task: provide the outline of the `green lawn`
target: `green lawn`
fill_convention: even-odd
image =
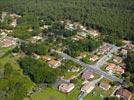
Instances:
[[[64,78],[67,79],[71,78],[72,77],[77,75],[79,73],[77,72],[67,72],[64,74]]]
[[[64,93],[58,91],[58,90],[51,88],[44,89],[44,90],[40,92],[35,94],[36,95],[31,95],[33,96],[29,99],[34,100],[77,100],[77,97],[80,93],[80,88],[78,87],[76,87],[72,92],[68,94],[64,94]],[[98,96],[100,95],[95,95],[91,93],[87,95],[84,99],[85,100],[103,100],[102,97]]]
[[[96,93],[95,95],[95,92],[93,92],[89,94],[83,99],[86,100],[103,100],[103,96],[102,98],[99,94]]]
[[[80,92],[81,84],[83,81],[78,79],[75,85],[75,89],[70,93],[69,94],[65,94],[59,91],[57,90],[59,89],[51,88],[47,88],[31,96],[30,100],[77,100],[78,95],[79,97]],[[103,99],[99,94],[99,93],[96,94],[90,93],[88,95],[84,97],[84,100],[103,100]]]
[[[45,100],[43,99],[48,100],[76,100],[76,98],[79,93],[78,89],[76,88],[70,93],[69,94],[65,94],[63,93],[58,91],[58,90],[52,88],[48,88],[44,90],[38,93],[37,93],[30,98],[33,100]]]

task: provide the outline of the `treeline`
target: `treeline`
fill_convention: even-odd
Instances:
[[[49,49],[48,45],[47,47],[44,43],[35,44],[31,43],[27,44],[23,43],[24,44],[21,44],[20,48],[24,53],[28,55],[33,55],[31,54],[35,53],[39,55],[44,55],[48,54]],[[16,48],[18,47],[14,48],[14,50],[18,49]]]
[[[90,27],[97,29],[103,33],[105,33],[107,39],[107,36],[113,34],[118,38],[124,38],[134,40],[134,22],[133,24],[134,16],[134,1],[132,0],[29,0],[31,1],[27,0],[1,0],[0,3],[1,12],[2,11],[7,11],[14,12],[23,16],[23,15],[27,13],[28,14],[32,13],[39,17],[39,19],[43,19],[49,21],[49,22],[55,20],[69,19],[73,21],[80,22],[84,25]]]
[[[55,82],[57,78],[56,74],[55,73],[48,65],[49,64],[47,64],[41,60],[37,60],[33,58],[29,57],[25,57],[25,58],[19,60],[19,63],[24,72],[24,74],[28,75],[31,79],[33,82],[38,83],[46,83],[51,84]]]
[[[128,54],[126,60],[125,58],[126,67],[126,71],[123,75],[123,76],[125,79],[124,78],[125,81],[124,82],[129,90],[134,93],[134,51],[133,50],[129,50],[131,51],[128,51]]]
[[[65,42],[67,46],[67,49],[65,51],[66,53],[74,57],[80,56],[79,55],[80,53],[85,51],[88,52],[93,52],[91,51],[95,50],[102,45],[102,41],[98,39],[95,39],[89,37],[85,38],[85,39],[78,42],[75,41],[75,42],[69,40],[68,42],[68,40]]]
[[[18,71],[14,69],[14,66],[9,63],[8,63],[4,65],[4,75],[3,79],[0,79],[0,99],[3,100],[21,100],[26,96],[27,92],[28,91],[32,89],[34,85],[30,80],[28,77],[24,76]]]

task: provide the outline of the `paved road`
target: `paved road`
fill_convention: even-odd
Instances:
[[[67,59],[71,60],[80,65],[86,68],[86,70],[90,70],[90,71],[95,73],[101,76],[103,76],[108,79],[112,81],[114,81],[122,83],[122,80],[114,76],[110,75],[104,71],[103,71],[95,66],[94,65],[90,65],[86,64],[83,62],[68,55],[62,52],[56,51],[59,55],[66,59]],[[54,51],[54,50],[53,49],[53,51]]]
[[[98,61],[96,61],[98,62],[94,65],[99,68],[107,62],[105,61],[107,61],[111,58],[109,57],[113,55],[111,54],[118,51],[119,48],[120,50],[120,48],[114,45],[113,44],[111,50]]]

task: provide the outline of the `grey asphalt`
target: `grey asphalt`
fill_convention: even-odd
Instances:
[[[121,48],[114,45],[113,44],[111,50],[98,61],[97,62],[95,65],[95,66],[100,68],[100,67],[106,63],[106,60],[107,62],[110,58],[111,55],[112,57],[112,53],[119,51],[117,50]]]
[[[123,80],[116,77],[112,75],[109,75],[107,72],[103,71],[97,67],[95,66],[97,65],[92,65],[86,64],[83,62],[68,55],[62,52],[58,51],[56,51],[59,55],[66,59],[67,59],[71,60],[80,65],[86,68],[85,70],[90,70],[90,71],[95,73],[101,76],[103,76],[108,79],[112,81],[114,81],[122,83],[123,81]],[[54,50],[53,49],[53,51],[54,51]]]

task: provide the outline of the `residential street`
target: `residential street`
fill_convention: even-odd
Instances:
[[[85,70],[90,70],[90,71],[95,73],[101,76],[103,76],[108,79],[112,81],[114,81],[122,83],[123,80],[116,77],[112,75],[110,75],[106,72],[101,70],[102,69],[98,69],[100,68],[95,65],[92,65],[86,64],[83,62],[68,55],[62,52],[56,51],[59,55],[66,59],[72,60],[73,61],[78,64],[86,68]],[[107,56],[112,53],[112,51],[116,50],[114,49],[113,48],[110,54],[109,52]],[[54,50],[53,49],[53,51],[54,51]],[[104,58],[103,57],[103,59],[104,59]],[[84,71],[84,70],[83,69],[83,71]],[[81,72],[80,71],[80,73],[81,73]]]
[[[98,67],[99,68],[107,62],[105,61],[108,61],[112,55],[112,53],[117,51],[119,48],[120,47],[118,47],[114,45],[113,45],[111,50],[106,54],[108,55],[105,55],[98,61],[97,62],[95,65],[95,67]]]

